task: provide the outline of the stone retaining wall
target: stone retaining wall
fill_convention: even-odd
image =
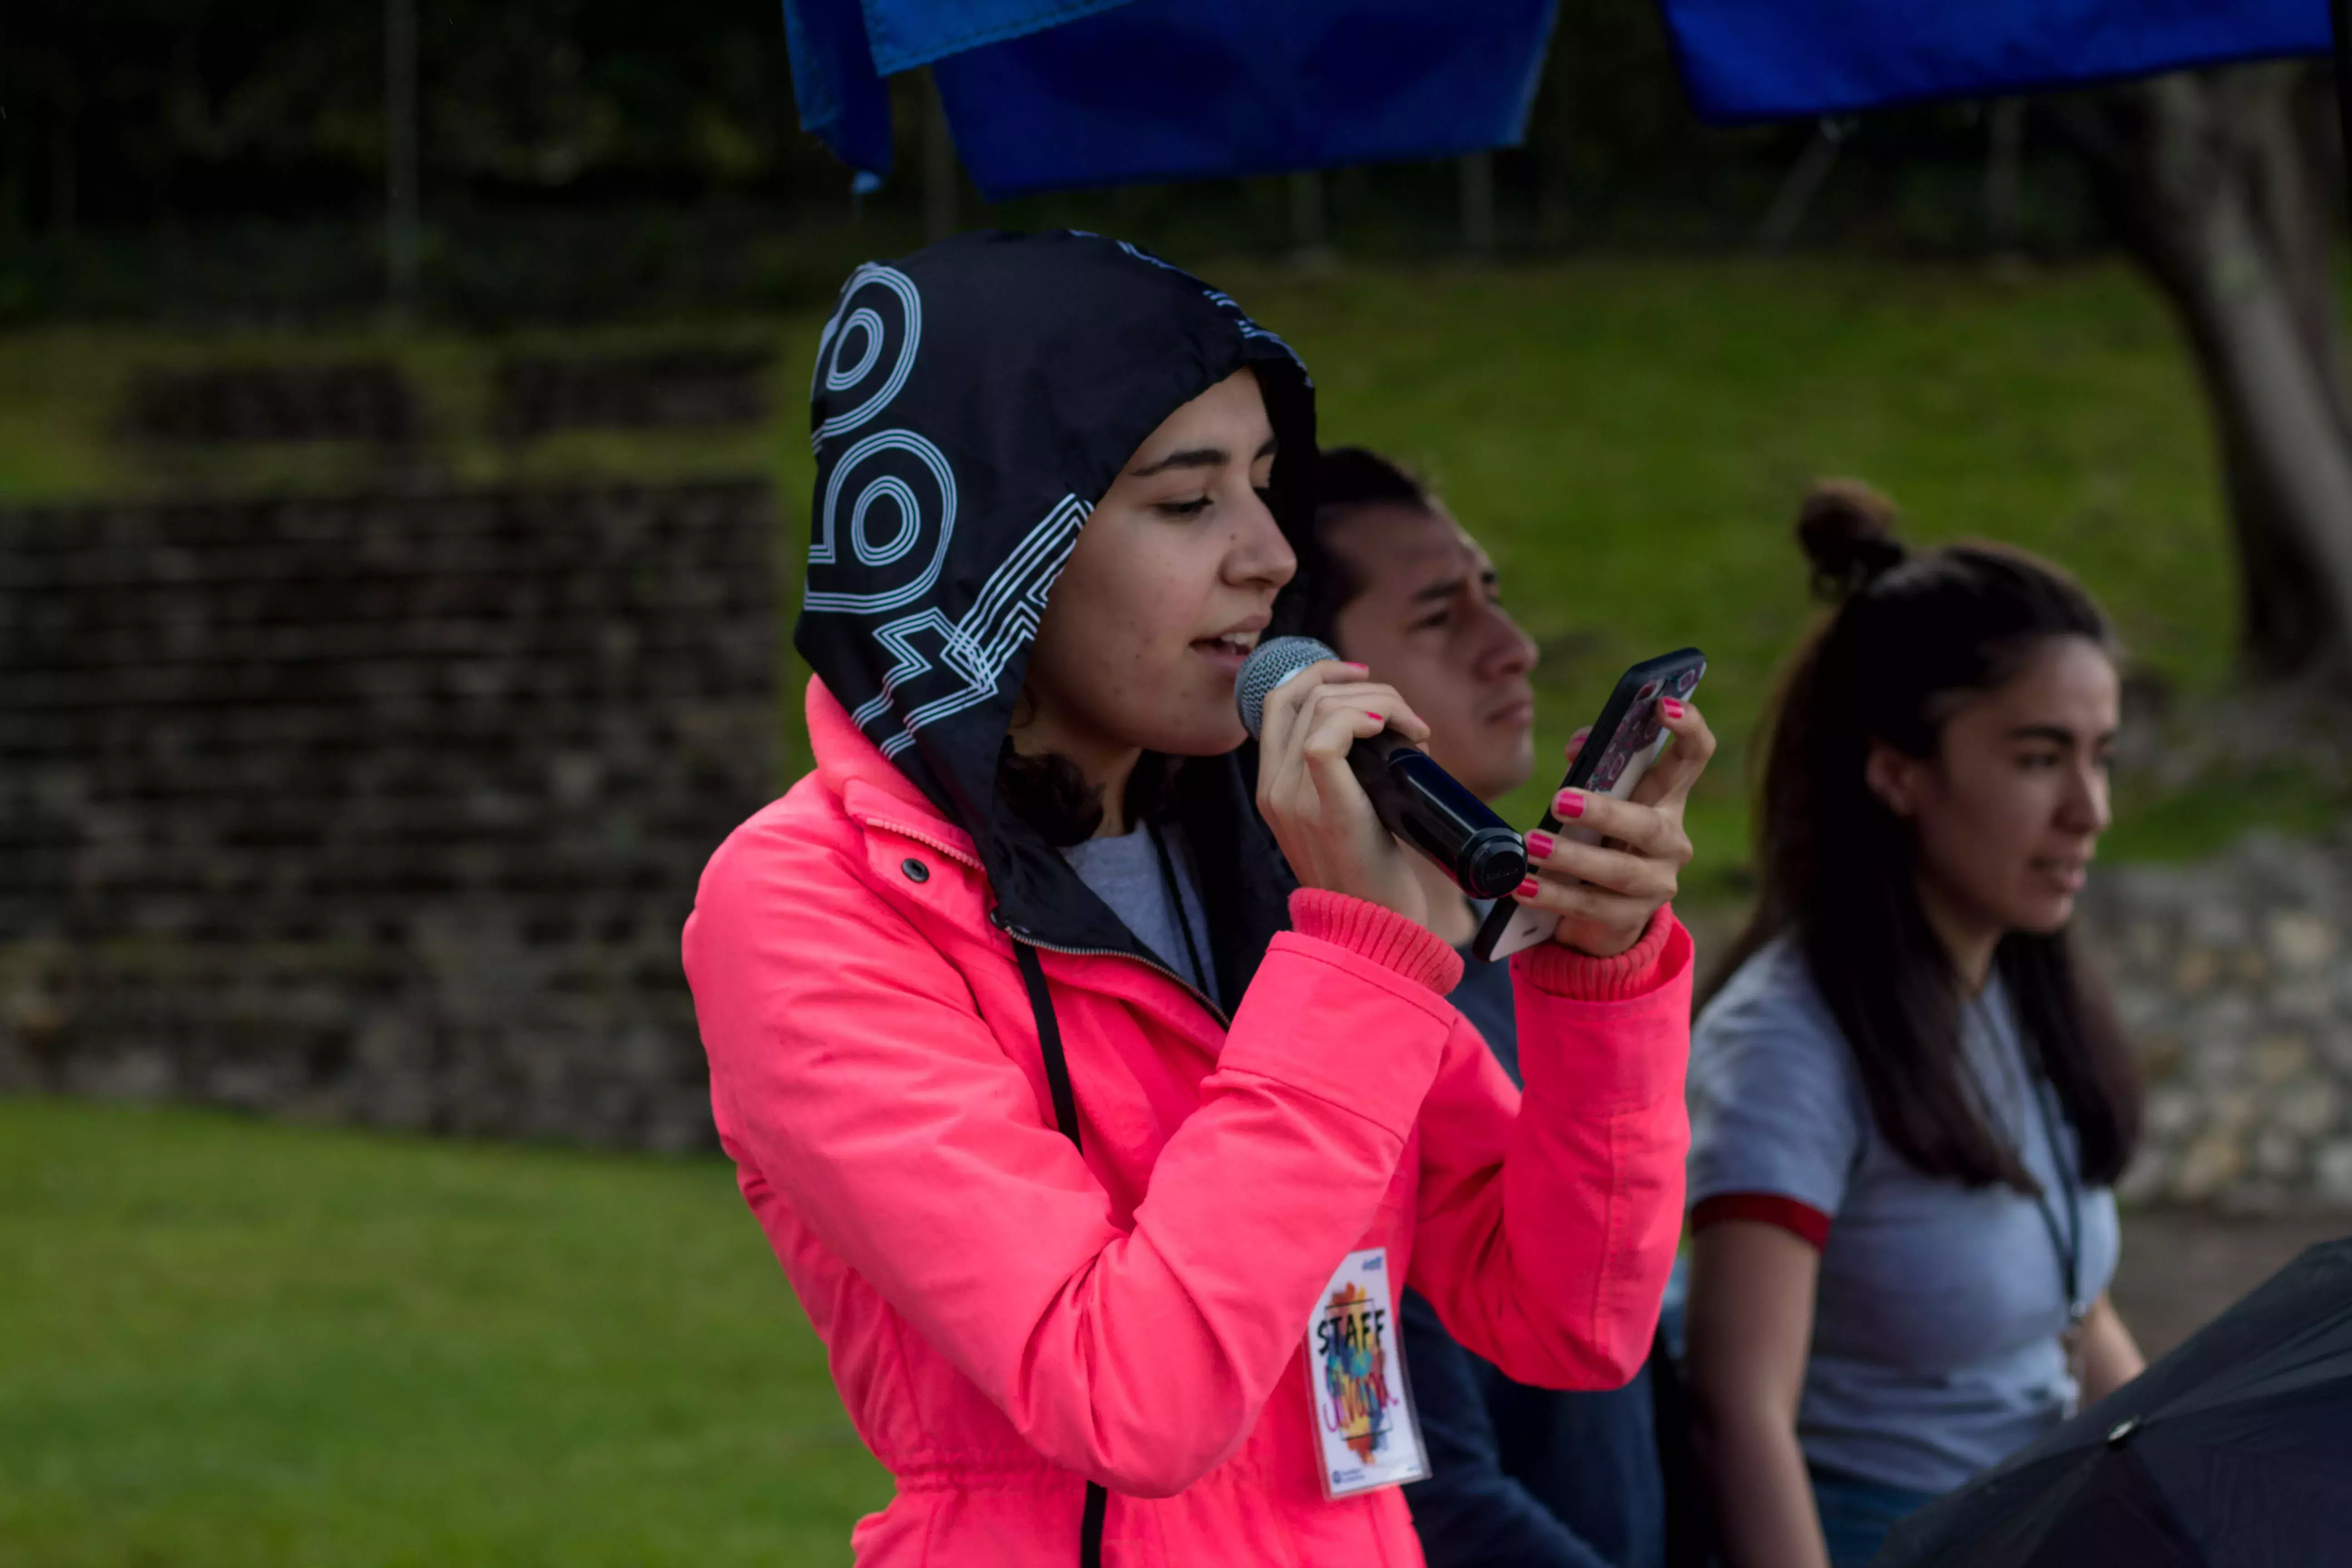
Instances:
[[[769,416],[768,374],[775,356],[772,346],[746,348],[671,348],[639,353],[591,356],[517,354],[500,361],[495,373],[492,429],[504,440],[520,442],[562,430],[599,428],[698,429],[756,425]]]
[[[657,486],[0,511],[0,1086],[176,1098],[419,1128],[676,1148],[709,1140],[703,1064],[676,953],[698,874],[717,841],[774,792],[778,659],[774,506],[763,482]]]
[[[2149,1081],[2147,1132],[2141,1153],[2120,1188],[2126,1199],[2252,1209],[2352,1205],[2352,839],[2300,844],[2256,835],[2224,856],[2192,866],[2100,868],[2084,897],[2081,922],[2087,947],[2111,978],[2126,1026],[2139,1047]]]
[[[740,482],[0,511],[0,1086],[197,1100],[415,1128],[671,1148],[709,1141],[702,1065],[676,950],[698,873],[718,839],[772,794],[779,709],[774,504],[763,483]],[[2084,946],[2109,975],[2151,1081],[2147,1136],[2126,1197],[2246,1208],[2352,1204],[2352,840],[2314,845],[2258,837],[2199,866],[2100,868],[2082,907]]]
[[[144,374],[133,384],[119,428],[133,439],[204,446],[352,440],[395,446],[414,444],[426,434],[422,405],[409,384],[393,365],[379,361],[310,366],[256,364]]]

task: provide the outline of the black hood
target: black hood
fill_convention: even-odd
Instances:
[[[1128,244],[1078,233],[965,235],[852,274],[820,342],[811,396],[816,468],[805,594],[794,645],[871,741],[975,840],[1006,923],[1055,945],[1144,951],[1040,837],[1004,807],[994,784],[998,762],[1045,602],[1090,510],[1137,448],[1171,413],[1243,367],[1255,368],[1277,442],[1272,510],[1305,561],[1309,555],[1315,444],[1312,384],[1297,356],[1219,290]],[[1223,994],[1235,997],[1280,916],[1287,875],[1252,805],[1235,757],[1187,763],[1175,795],[1214,922]]]

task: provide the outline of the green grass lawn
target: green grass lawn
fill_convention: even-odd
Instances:
[[[593,1155],[272,1125],[203,1112],[0,1099],[0,1563],[37,1568],[433,1568],[843,1563],[851,1523],[887,1497],[887,1479],[856,1441],[832,1390],[822,1352],[722,1162]]]
[[[1503,565],[1507,599],[1546,647],[1539,738],[1547,754],[1595,709],[1623,663],[1693,641],[1713,658],[1704,701],[1729,746],[1693,812],[1700,896],[1736,894],[1746,853],[1744,745],[1783,656],[1811,612],[1788,526],[1801,487],[1815,475],[1853,474],[1874,480],[1906,504],[1916,539],[1986,534],[2045,551],[2077,569],[2117,614],[2137,657],[2192,697],[2219,688],[2229,673],[2232,586],[2210,437],[2177,333],[2152,292],[2119,266],[2063,271],[2003,284],[1970,269],[1850,262],[1664,260],[1490,268],[1349,268],[1315,278],[1268,267],[1202,268],[1297,346],[1318,379],[1325,439],[1382,447],[1426,470]],[[383,354],[407,366],[428,399],[437,470],[465,479],[765,471],[778,481],[793,541],[783,569],[795,579],[811,479],[803,402],[816,316],[477,339],[426,333],[169,335],[109,329],[48,330],[0,336],[0,500],[223,487],[338,488],[369,482],[366,456],[340,448],[164,462],[107,436],[131,371],[145,364]],[[486,436],[491,363],[501,346],[608,348],[684,338],[776,342],[775,416],[767,428],[710,436],[570,435],[507,451]],[[2229,783],[2148,805],[2146,826],[2126,816],[2115,847],[2125,855],[2194,853],[2255,822],[2300,828],[2341,808],[2291,780],[2243,792]],[[1531,819],[1554,772],[1548,763],[1509,809]],[[786,703],[787,756],[804,766],[795,702]]]

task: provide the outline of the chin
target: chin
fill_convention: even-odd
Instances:
[[[1525,784],[1534,773],[1532,749],[1521,747],[1495,755],[1475,760],[1468,767],[1455,771],[1457,779],[1479,799],[1490,804]]]
[[[2070,896],[2055,900],[2035,900],[2015,911],[2007,924],[2012,930],[2038,936],[2056,935],[2067,927],[2073,918],[2076,900]]]
[[[1159,732],[1143,743],[1148,750],[1172,756],[1217,756],[1235,751],[1249,736],[1228,703],[1216,717],[1205,715],[1161,726]]]

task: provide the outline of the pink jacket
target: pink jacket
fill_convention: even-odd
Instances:
[[[807,698],[818,769],[735,832],[709,862],[685,938],[685,961],[709,1060],[716,1121],[743,1189],[827,1351],[837,1387],[862,1438],[896,1479],[897,1496],[853,1532],[861,1564],[1074,1565],[1086,1479],[1110,1489],[1104,1560],[1110,1564],[1419,1564],[1422,1554],[1395,1489],[1331,1503],[1321,1493],[1302,1347],[1318,1296],[1346,1253],[1378,1243],[1462,1342],[1519,1380],[1566,1388],[1619,1385],[1647,1352],[1681,1217],[1691,942],[1666,911],[1633,953],[1601,963],[1549,947],[1515,961],[1525,1101],[1445,997],[1460,961],[1430,933],[1370,903],[1303,891],[1225,1030],[1181,985],[1132,959],[1043,952],[1076,1091],[1084,1155],[1055,1130],[1032,1010],[970,841],[858,731],[820,683]]]

